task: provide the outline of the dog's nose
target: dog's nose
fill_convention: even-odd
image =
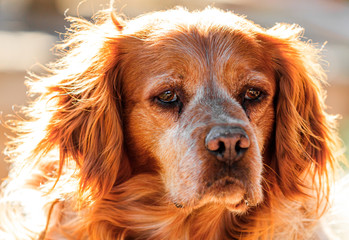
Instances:
[[[218,160],[231,164],[236,161],[240,159],[249,147],[250,145],[250,141],[247,134],[241,127],[237,126],[231,126],[215,126],[210,130],[205,139],[205,145],[207,150],[212,154],[216,156]]]

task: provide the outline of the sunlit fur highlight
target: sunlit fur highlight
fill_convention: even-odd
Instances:
[[[313,236],[312,230],[327,207],[333,173],[337,165],[339,143],[335,129],[335,119],[325,113],[324,94],[322,86],[327,78],[320,64],[319,52],[311,44],[300,41],[302,29],[294,25],[281,24],[269,29],[265,29],[231,13],[209,8],[201,12],[190,13],[182,8],[149,14],[130,21],[117,17],[111,18],[109,10],[100,12],[92,22],[77,18],[69,18],[72,24],[62,44],[57,45],[56,50],[62,57],[47,66],[45,75],[39,76],[31,74],[27,82],[33,102],[21,111],[24,119],[8,121],[8,126],[18,134],[7,146],[6,153],[13,165],[9,177],[3,184],[0,205],[0,233],[5,231],[9,239],[33,239],[44,238],[53,239],[64,236],[69,239],[214,239],[234,238],[239,239],[308,239]],[[159,177],[146,173],[134,175],[124,148],[122,100],[123,69],[119,62],[122,57],[117,43],[126,38],[130,41],[155,41],[159,32],[179,31],[198,21],[208,29],[231,24],[243,34],[252,34],[264,48],[267,55],[271,56],[269,64],[274,68],[278,89],[275,104],[275,119],[274,137],[267,147],[270,157],[264,160],[263,185],[265,195],[263,203],[242,215],[231,214],[223,205],[211,205],[194,210],[178,209],[164,201],[166,193]],[[53,203],[56,210],[49,209]]]

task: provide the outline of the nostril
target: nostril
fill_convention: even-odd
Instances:
[[[241,151],[241,149],[242,149],[240,145],[240,141],[238,141],[235,146],[235,150],[237,153]]]
[[[245,141],[241,138],[241,140],[237,141],[236,145],[235,146],[236,155],[239,156],[243,155],[246,151],[248,149],[249,145],[244,144]]]
[[[219,140],[218,146],[219,146],[217,150],[216,151],[217,153],[222,154],[225,152],[226,148],[224,142],[220,141]]]

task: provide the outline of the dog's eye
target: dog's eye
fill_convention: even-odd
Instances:
[[[174,91],[167,90],[169,91],[166,91],[162,93],[157,97],[159,101],[163,102],[164,103],[171,103],[176,102],[178,98],[176,93],[172,92]]]
[[[183,108],[183,104],[180,99],[180,98],[175,91],[167,90],[154,97],[156,98],[154,99],[158,106],[159,106],[163,109],[170,110],[174,110],[175,108],[178,113],[179,114],[181,113]]]
[[[249,88],[246,92],[244,98],[244,99],[249,100],[255,100],[259,99],[261,95],[261,91],[257,89],[253,88]]]

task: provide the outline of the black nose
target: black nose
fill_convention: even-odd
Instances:
[[[205,140],[205,144],[206,148],[210,153],[215,155],[219,161],[222,161],[231,164],[235,161],[239,160],[244,154],[250,145],[250,141],[246,133],[242,128],[237,126],[233,126],[219,125],[220,126],[215,126],[211,129],[207,135]]]

